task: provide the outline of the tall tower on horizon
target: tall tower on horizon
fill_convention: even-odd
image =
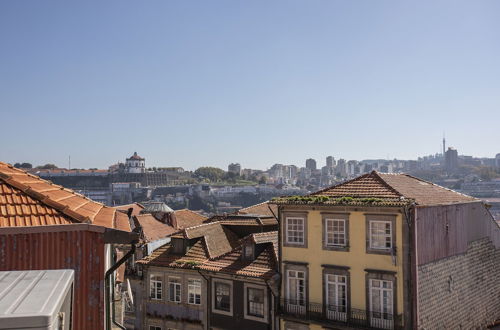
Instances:
[[[445,139],[445,135],[443,132],[443,154],[442,152],[444,158],[446,151]]]

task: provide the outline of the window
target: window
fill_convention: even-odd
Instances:
[[[230,298],[231,285],[227,283],[219,282],[215,282],[215,309],[222,311],[229,312],[231,311],[231,296]]]
[[[347,276],[327,273],[325,276],[325,291],[327,307],[327,317],[330,319],[344,321],[347,319]]]
[[[293,305],[297,305],[304,306],[305,304],[305,271],[289,270],[287,272],[288,289],[287,294],[288,303]]]
[[[300,245],[304,245],[304,218],[290,217],[286,217],[286,242],[289,244]]]
[[[189,279],[188,282],[188,303],[191,304],[200,305],[201,303],[201,280],[195,279]]]
[[[161,326],[151,325],[149,326],[149,330],[162,330],[162,327]]]
[[[268,321],[269,308],[268,307],[268,299],[267,288],[261,285],[250,283],[244,283],[244,318],[247,319],[267,323]]]
[[[161,300],[162,298],[162,277],[157,275],[151,275],[150,278],[150,298],[156,300]]]
[[[180,279],[178,278],[169,278],[169,300],[172,302],[180,303],[181,301],[181,286]]]
[[[392,328],[393,316],[393,282],[387,280],[371,279],[369,280],[370,310],[370,322],[372,326],[380,328]]]
[[[264,317],[264,291],[265,290],[256,288],[248,287],[247,290],[247,314],[251,316],[262,317],[260,318]]]
[[[244,245],[244,259],[249,260],[253,259],[253,244],[250,244],[248,243]]]
[[[331,247],[346,247],[346,221],[343,219],[334,219],[326,218],[325,221],[325,240],[326,246]]]
[[[369,222],[370,248],[376,250],[383,250],[387,251],[392,249],[392,221],[375,221],[371,220]]]

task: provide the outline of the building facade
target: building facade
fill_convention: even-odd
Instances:
[[[280,292],[280,329],[318,329],[343,328],[406,329],[462,328],[485,327],[500,319],[500,287],[496,284],[500,277],[495,269],[500,266],[500,230],[481,201],[406,175],[384,174],[375,171],[347,182],[304,197],[285,197],[274,200],[279,207],[280,272],[282,277]],[[470,299],[476,302],[475,313],[461,299]],[[479,257],[488,262],[482,264],[472,262]],[[459,274],[458,269],[466,270],[467,275]],[[485,294],[482,290],[490,291],[493,295]]]
[[[145,158],[138,156],[137,152],[133,152],[135,153],[130,157],[126,159],[125,168],[126,172],[129,173],[144,173],[146,172],[145,163]]]
[[[270,231],[276,228],[275,217],[248,215],[217,216],[208,223],[183,230],[180,234],[172,236],[171,242],[158,249],[150,256],[138,261],[143,270],[143,289],[149,298],[144,300],[142,309],[144,314],[143,329],[154,330],[181,329],[274,329],[276,310],[275,306],[277,265],[277,231]]]

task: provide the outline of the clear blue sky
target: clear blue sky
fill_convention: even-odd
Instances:
[[[0,160],[10,162],[54,163],[66,167],[69,154],[74,167],[106,167],[136,151],[145,158],[148,166],[181,166],[190,169],[203,165],[226,167],[229,162],[239,162],[246,168],[266,168],[277,162],[303,165],[307,157],[317,158],[321,167],[327,155],[348,159],[389,158],[409,159],[439,151],[444,130],[450,144],[464,154],[493,157],[500,149],[500,1],[333,1],[236,1],[36,1],[0,1]]]

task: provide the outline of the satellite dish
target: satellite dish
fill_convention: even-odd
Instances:
[[[129,279],[127,279],[127,290],[129,297],[131,305],[134,305],[133,297],[130,283]]]

